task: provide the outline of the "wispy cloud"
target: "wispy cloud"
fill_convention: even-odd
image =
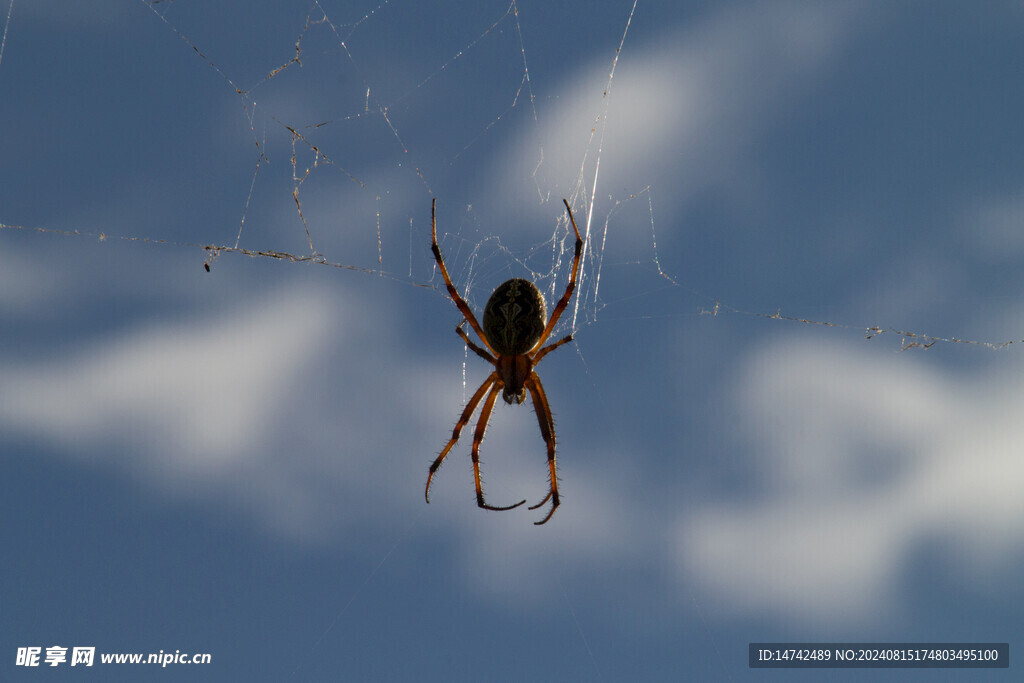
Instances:
[[[534,172],[568,192],[581,182],[589,193],[599,150],[602,155],[597,195],[638,190],[649,184],[661,187],[665,199],[679,201],[715,185],[735,181],[736,166],[749,144],[789,108],[798,105],[806,86],[822,76],[860,29],[859,14],[844,5],[808,5],[804,3],[773,3],[726,9],[644,46],[629,42],[620,59],[613,82],[607,83],[611,59],[606,52],[558,88],[557,106],[542,111],[540,134],[531,131],[513,143],[492,171],[502,185],[516,184]],[[607,111],[603,99],[604,85],[609,85]],[[543,146],[543,163],[536,147],[537,137]]]

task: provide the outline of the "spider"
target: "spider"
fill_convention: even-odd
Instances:
[[[424,495],[428,504],[431,479],[460,437],[462,429],[467,425],[481,400],[483,404],[474,434],[471,453],[478,506],[485,509],[503,511],[520,507],[526,500],[507,506],[494,506],[485,502],[480,479],[479,450],[499,390],[506,404],[523,404],[529,391],[537,415],[540,431],[546,445],[550,477],[549,491],[543,500],[528,509],[536,510],[551,500],[551,511],[535,525],[542,525],[550,519],[559,505],[555,457],[555,431],[550,407],[540,379],[533,368],[552,351],[573,340],[572,334],[543,347],[563,312],[574,291],[583,242],[567,200],[563,200],[576,236],[573,266],[566,289],[545,325],[546,307],[542,294],[530,281],[518,278],[510,279],[496,288],[485,305],[482,326],[452,283],[443,260],[436,233],[436,198],[432,205],[432,251],[445,282],[449,295],[464,317],[455,330],[469,348],[493,366],[494,370],[484,381],[469,400],[453,430],[451,439],[430,466]],[[484,344],[483,348],[474,343],[463,328],[467,321]]]

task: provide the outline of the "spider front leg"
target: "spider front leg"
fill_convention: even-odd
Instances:
[[[533,372],[525,382],[525,386],[530,393],[538,420],[541,433],[547,447],[550,481],[549,493],[537,504],[528,508],[534,510],[539,508],[551,500],[552,506],[546,517],[534,525],[542,525],[549,521],[560,503],[557,480],[555,453],[555,434],[552,415],[543,387],[537,374]],[[569,339],[559,341],[556,345],[563,343]]]
[[[455,304],[488,349],[490,349],[490,345],[482,328],[473,313],[452,282],[447,270],[437,239],[436,222],[436,197],[432,202],[431,216],[432,220],[432,252],[443,278],[450,297]]]
[[[533,357],[533,366],[536,367],[543,358],[549,353],[555,350],[561,346],[574,340],[573,334],[570,334],[554,343],[539,350]]]
[[[456,328],[455,330],[464,341],[469,348],[482,358],[493,365],[497,365],[497,360],[486,351],[473,342],[463,328],[463,326],[466,322],[465,318]]]
[[[566,290],[557,303],[539,339],[536,343],[535,349],[540,349],[552,332],[562,314],[566,308],[576,286],[577,275],[584,242],[580,234],[567,199],[562,199],[568,213],[576,238],[574,250],[573,264]]]

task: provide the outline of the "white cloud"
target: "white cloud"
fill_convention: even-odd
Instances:
[[[82,460],[113,473],[128,473],[151,490],[200,501],[231,501],[264,517],[264,522],[286,534],[310,534],[309,525],[322,510],[322,498],[309,491],[331,477],[313,471],[322,466],[319,449],[300,444],[287,449],[279,431],[290,434],[309,412],[322,419],[306,396],[295,396],[314,373],[329,341],[344,347],[350,336],[364,333],[359,325],[339,331],[331,313],[346,308],[317,289],[292,285],[275,295],[239,297],[227,312],[210,309],[185,319],[163,318],[134,329],[122,329],[62,352],[62,357],[0,366],[0,424],[8,437],[47,445],[57,455]]]
[[[750,359],[734,392],[750,430],[750,463],[764,484],[756,501],[711,505],[678,522],[677,557],[683,572],[733,610],[778,613],[818,620],[878,619],[898,611],[901,572],[924,545],[941,542],[951,565],[967,567],[967,575],[981,583],[1008,558],[1024,549],[1024,463],[1018,448],[1024,437],[1024,389],[1012,379],[1022,364],[1008,355],[997,356],[998,373],[953,376],[930,367],[919,357],[888,353],[878,348],[816,347],[803,342],[781,342]]]
[[[65,358],[0,368],[0,417],[8,431],[28,433],[74,452],[96,453],[96,445],[122,443],[151,453],[150,466],[203,476],[244,456],[263,437],[267,419],[277,406],[275,397],[282,394],[314,350],[324,342],[328,330],[314,296],[294,291],[268,300],[252,301],[241,312],[191,321],[163,321],[123,334],[101,339]],[[109,449],[106,454],[113,459],[117,449]]]

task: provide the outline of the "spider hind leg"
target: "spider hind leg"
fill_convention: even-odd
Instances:
[[[549,521],[559,505],[559,498],[556,490],[551,490],[544,499],[537,504],[528,508],[530,510],[535,510],[541,507],[554,497],[551,508],[546,516],[540,521],[533,523],[538,526],[542,525]]]
[[[530,393],[538,420],[540,430],[547,448],[548,462],[550,473],[550,486],[548,494],[537,504],[528,508],[532,510],[538,509],[551,500],[551,508],[547,515],[540,521],[533,524],[540,526],[550,520],[560,503],[557,480],[555,452],[555,439],[553,421],[549,403],[538,375],[534,371],[524,384]]]
[[[494,383],[483,405],[474,435],[471,455],[473,464],[476,489],[477,503],[480,508],[497,511],[507,511],[518,507],[526,503],[525,499],[515,504],[507,506],[499,506],[491,505],[485,502],[483,492],[480,474],[479,455],[479,448],[484,436],[489,418],[498,394],[504,387],[500,380]]]
[[[429,504],[429,495],[432,478],[460,437],[462,430],[469,422],[477,406],[492,386],[497,380],[497,372],[490,375],[480,386],[468,402],[453,430],[452,437],[439,455],[430,466],[425,491],[425,501]]]

